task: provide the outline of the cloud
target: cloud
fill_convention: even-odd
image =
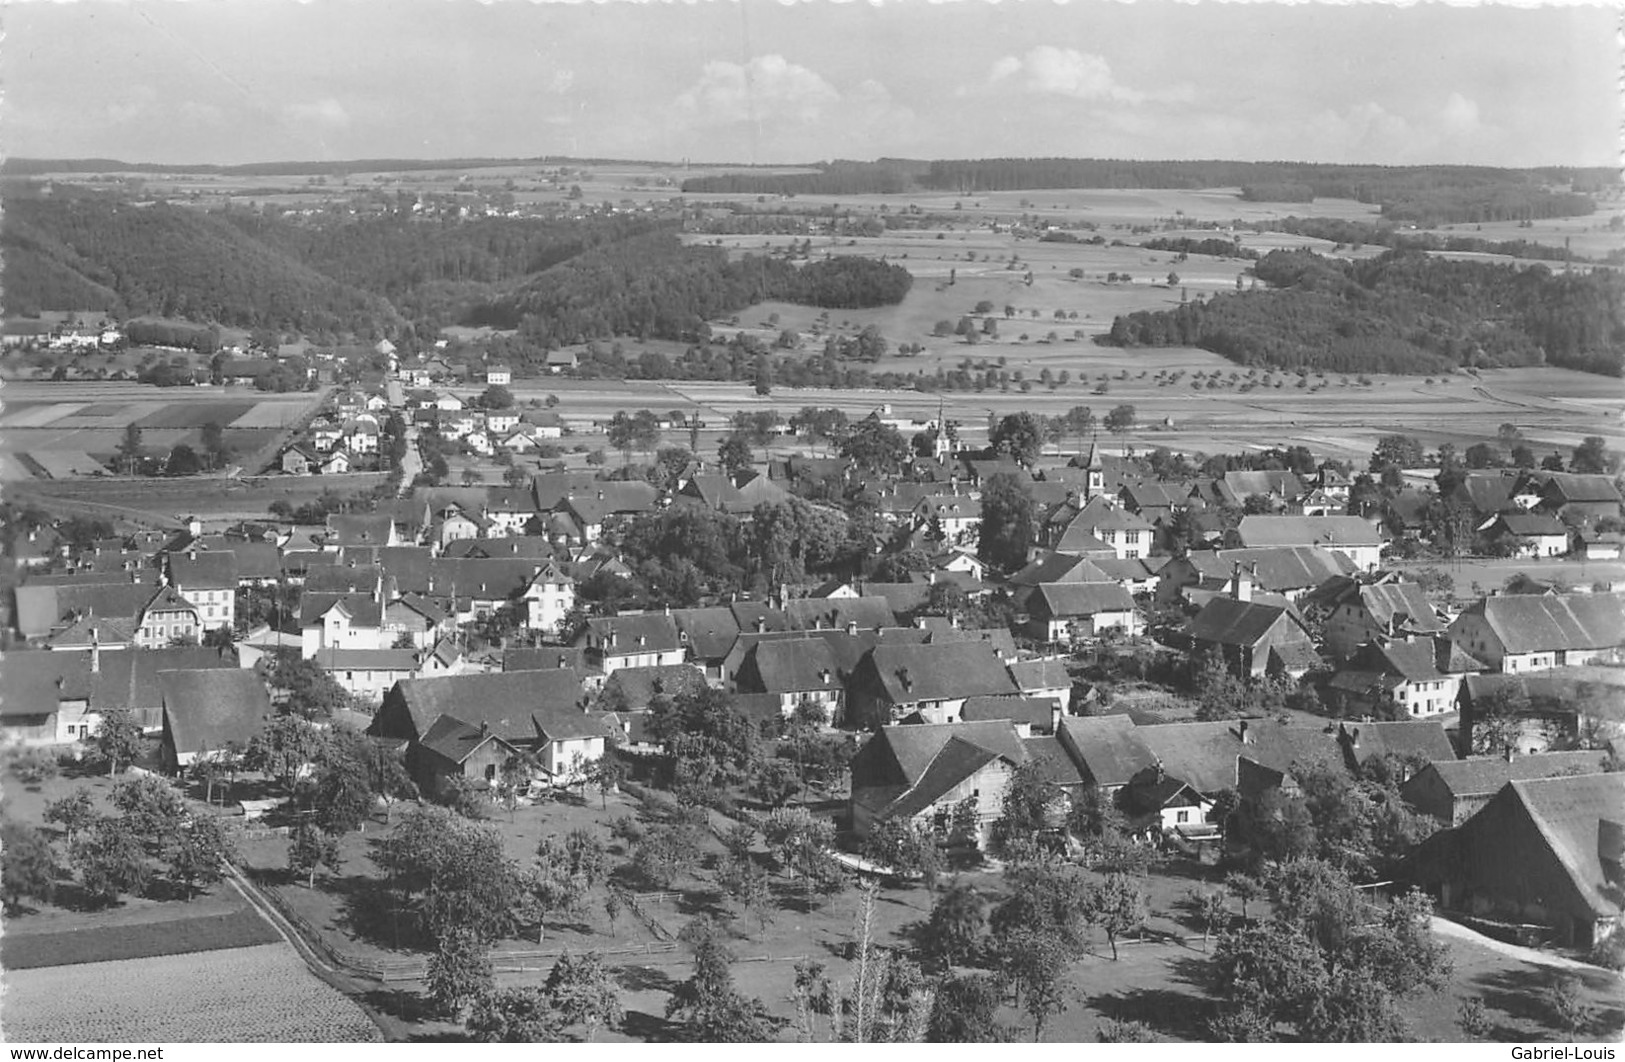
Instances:
[[[329,97],[315,102],[290,104],[285,109],[286,116],[296,123],[314,125],[330,128],[341,128],[350,125],[350,116],[344,107],[336,99]]]
[[[719,123],[784,118],[806,121],[817,120],[841,99],[839,92],[816,72],[787,60],[778,53],[753,58],[744,64],[716,60],[706,63],[696,84],[676,98],[677,107],[705,121]]]
[[[1440,121],[1445,130],[1452,135],[1465,135],[1478,131],[1481,126],[1478,106],[1475,101],[1463,96],[1458,92],[1451,95],[1440,113]]]
[[[1087,101],[1113,101],[1135,103],[1146,100],[1146,94],[1119,84],[1114,77],[1108,62],[1101,56],[1068,48],[1040,45],[1029,50],[1024,57],[1006,56],[996,61],[989,70],[988,82],[995,85],[1025,72],[1024,89],[1035,94],[1060,96]]]
[[[566,68],[561,68],[554,71],[549,80],[548,89],[552,94],[563,95],[573,86],[575,75],[573,70]]]

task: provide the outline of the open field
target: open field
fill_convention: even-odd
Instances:
[[[95,462],[112,460],[129,424],[140,428],[142,443],[149,453],[161,453],[181,443],[200,448],[202,426],[212,422],[223,426],[225,443],[240,460],[272,444],[283,431],[307,416],[321,396],[315,393],[276,395],[217,388],[162,388],[129,383],[10,381],[0,391],[0,451],[30,454],[49,479],[59,480],[106,474]],[[19,478],[34,478],[39,474],[31,467],[8,464],[0,473],[27,472]]]
[[[191,954],[121,960],[7,972],[3,1009],[6,1037],[13,1042],[370,1042],[379,1039],[378,1029],[355,1003],[311,974],[289,944],[281,942]]]

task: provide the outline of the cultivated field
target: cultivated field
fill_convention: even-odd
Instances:
[[[6,1038],[13,1042],[368,1042],[380,1039],[377,1028],[355,1003],[314,976],[289,944],[279,943],[187,954],[9,971],[2,1004]]]
[[[0,452],[31,455],[33,462],[7,462],[0,470],[9,477],[26,471],[20,478],[64,479],[107,474],[99,465],[113,459],[128,425],[137,426],[147,453],[158,454],[182,443],[201,449],[201,427],[212,422],[222,425],[225,443],[240,460],[275,442],[282,431],[307,416],[321,396],[315,393],[277,395],[223,388],[162,388],[125,382],[89,382],[9,381],[0,390]]]

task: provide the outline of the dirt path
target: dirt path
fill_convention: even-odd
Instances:
[[[1491,938],[1453,921],[1434,915],[1431,920],[1433,932],[1438,935],[1468,941],[1513,959],[1551,968],[1593,973],[1607,973],[1602,968],[1538,950],[1508,943]]]

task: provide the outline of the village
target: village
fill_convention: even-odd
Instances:
[[[597,792],[646,819],[611,895],[628,898],[705,872],[654,844],[700,827],[728,850],[712,871],[730,910],[764,914],[776,901],[748,869],[758,831],[777,865],[825,896],[867,883],[1090,866],[1131,895],[1123,920],[1088,914],[1116,940],[1155,922],[1165,859],[1207,881],[1208,933],[1251,888],[1233,881],[1334,844],[1322,808],[1294,828],[1269,817],[1335,792],[1367,816],[1362,852],[1339,869],[1356,885],[1420,889],[1440,914],[1489,937],[1618,967],[1620,888],[1625,600],[1610,585],[1542,577],[1545,563],[1618,560],[1623,511],[1617,480],[1605,472],[1478,468],[1385,436],[1367,470],[1288,449],[1234,470],[1104,442],[1091,427],[1016,412],[989,424],[986,449],[964,448],[951,421],[799,414],[760,460],[740,419],[712,457],[678,446],[618,467],[529,469],[513,463],[568,431],[551,404],[517,405],[500,364],[483,373],[484,392],[459,400],[415,357],[375,385],[334,389],[278,461],[285,476],[323,476],[349,455],[425,469],[394,493],[214,528],[87,538],[83,521],[13,512],[8,550],[19,573],[0,724],[14,776],[55,793],[86,771],[157,786],[170,813],[219,823],[219,852],[187,875],[218,883],[226,871],[327,954],[348,954],[367,933],[322,920],[317,871],[365,860],[367,826],[396,803],[442,805],[468,821],[577,822]],[[8,890],[8,903],[65,890],[110,901],[151,887],[77,841],[67,851],[71,877]],[[1449,576],[1451,554],[1502,557],[1507,584],[1463,591]],[[478,987],[451,986],[373,939],[374,963],[409,963],[435,1002],[466,1010]],[[598,871],[552,884],[551,907],[580,922],[580,893],[602,886]],[[51,802],[40,813],[85,838],[97,827],[89,789],[75,819]],[[8,854],[50,844],[41,826],[9,821]],[[446,487],[445,452],[492,470]],[[817,430],[828,457],[796,450],[796,432]],[[1127,1021],[1113,1035],[1149,1035],[1157,1022]],[[654,917],[646,950],[676,932]],[[1571,465],[1610,460],[1591,444]],[[1086,444],[1059,453],[1068,431]]]

